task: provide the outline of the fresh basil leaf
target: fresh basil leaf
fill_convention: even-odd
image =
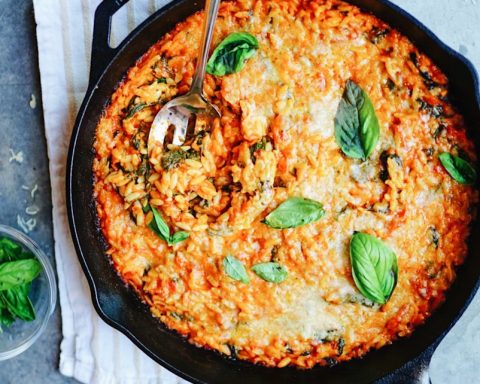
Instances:
[[[321,203],[308,199],[296,197],[293,197],[280,204],[276,209],[266,216],[263,222],[273,228],[282,229],[298,227],[318,220],[324,216],[325,212]]]
[[[0,248],[0,263],[4,262],[13,261],[13,256],[8,250]]]
[[[16,317],[12,314],[10,312],[7,308],[6,304],[0,301],[1,302],[0,309],[0,325],[6,326],[7,327],[11,326],[14,322]],[[1,327],[0,329],[0,334],[1,332]]]
[[[22,247],[18,244],[10,239],[5,237],[0,238],[0,263],[10,261],[29,259],[36,258],[32,253],[28,251],[24,251]]]
[[[268,282],[277,283],[281,283],[286,279],[288,274],[284,267],[278,263],[274,262],[269,262],[267,263],[263,263],[257,264],[251,267],[251,270],[258,276],[264,280]]]
[[[380,134],[380,128],[378,119],[371,101],[368,95],[355,82],[348,80],[341,100],[338,107],[335,119],[335,135],[336,141],[346,156],[353,158],[366,160],[372,153],[378,141]]]
[[[27,260],[23,260],[7,262],[0,264],[0,291],[7,290],[17,286],[31,282],[35,277],[37,277],[41,270],[41,264],[37,260],[33,259],[29,259]]]
[[[249,33],[243,32],[239,32],[237,33],[233,33],[228,36],[217,46],[209,60],[206,67],[207,73],[217,76],[223,76],[238,72],[243,69],[245,62],[254,55],[259,46],[257,38]]]
[[[397,284],[398,273],[397,258],[394,252],[380,240],[373,236],[363,233],[357,233],[353,235],[350,244],[350,256],[352,267],[352,274],[356,285],[362,295],[376,303],[385,304],[391,296]]]
[[[7,308],[11,314],[17,317],[22,320],[27,321],[33,321],[35,318],[35,311],[31,302],[28,296],[30,284],[24,284],[1,292],[3,298],[3,302],[6,304]]]
[[[246,284],[249,283],[249,278],[245,266],[237,259],[233,256],[226,256],[223,261],[223,265],[225,273],[231,278],[237,281],[240,281]]]
[[[154,218],[149,224],[149,227],[161,238],[165,241],[169,242],[168,241],[170,237],[170,230],[166,222],[165,222],[160,214],[156,208],[152,207],[151,208]]]
[[[182,231],[177,232],[171,236],[170,233],[170,229],[156,208],[149,206],[152,211],[154,218],[148,225],[160,238],[168,243],[168,245],[173,245],[185,240],[189,237],[189,233]]]
[[[21,255],[23,250],[21,246],[15,242],[8,238],[4,237],[0,239],[0,262],[11,261],[17,260]]]
[[[28,251],[23,251],[18,255],[16,256],[14,260],[11,261],[22,260],[35,259],[35,255],[32,252]]]
[[[187,239],[189,237],[189,233],[184,231],[180,231],[178,232],[177,232],[173,235],[171,237],[168,242],[170,244],[168,245],[173,245],[183,241]]]
[[[471,185],[475,183],[477,178],[477,173],[474,167],[467,161],[458,156],[456,156],[446,152],[445,152],[441,154],[440,153],[439,158],[443,166],[447,171],[451,177],[459,183],[467,185]]]

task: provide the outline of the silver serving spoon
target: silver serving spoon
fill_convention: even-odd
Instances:
[[[207,0],[205,8],[205,18],[200,48],[195,72],[190,91],[185,95],[173,99],[163,106],[156,116],[152,124],[148,141],[148,151],[150,158],[161,152],[164,146],[170,143],[177,146],[183,145],[188,138],[193,136],[197,120],[210,127],[213,120],[220,117],[219,110],[204,97],[203,90],[203,86],[206,69],[207,59],[219,6],[221,0]]]

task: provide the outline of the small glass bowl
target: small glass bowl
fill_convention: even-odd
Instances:
[[[55,309],[57,294],[57,289],[54,271],[46,255],[38,246],[35,242],[17,230],[0,224],[0,238],[5,237],[10,239],[21,245],[24,249],[33,253],[41,264],[43,268],[38,277],[33,280],[30,290],[29,296],[36,313],[36,319],[31,322],[22,321],[17,319],[10,327],[2,326],[2,331],[0,334],[0,361],[12,358],[27,350],[39,337],[46,327],[49,319]]]

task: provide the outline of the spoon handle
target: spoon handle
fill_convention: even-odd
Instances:
[[[215,23],[217,17],[219,6],[221,0],[206,0],[205,9],[205,17],[201,42],[196,68],[191,87],[190,93],[197,93],[201,95],[203,94],[203,84],[205,76],[206,66],[212,37]]]

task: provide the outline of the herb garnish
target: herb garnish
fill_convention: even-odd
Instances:
[[[475,183],[477,178],[477,173],[474,167],[467,161],[458,156],[456,156],[446,152],[440,154],[439,158],[443,166],[452,178],[458,182],[467,185],[471,185]]]
[[[369,97],[355,82],[348,80],[335,117],[335,135],[336,141],[346,156],[353,158],[366,160],[372,153],[378,141],[380,134],[380,128],[378,119],[371,101]]]
[[[13,241],[7,238],[0,238],[0,325],[9,326],[18,318],[25,321],[33,321],[35,318],[35,310],[28,296],[31,282],[37,277],[41,270],[41,264],[37,261],[32,253],[23,251],[22,247]]]
[[[263,222],[271,228],[280,229],[293,228],[308,224],[318,220],[324,216],[325,212],[322,204],[313,200],[297,197],[293,197],[280,204],[276,209],[266,216]]]
[[[373,236],[363,233],[355,233],[352,238],[350,244],[350,254],[353,278],[357,287],[363,296],[379,304],[385,304],[390,298],[397,283],[398,273],[397,258],[394,252],[380,240]]]
[[[189,233],[184,231],[180,231],[175,233],[171,235],[170,233],[170,229],[156,208],[149,206],[152,211],[154,218],[148,225],[162,240],[166,241],[169,246],[176,244],[185,240],[189,237]]]
[[[264,280],[268,282],[277,283],[281,283],[286,279],[288,274],[285,268],[278,263],[274,262],[263,263],[257,264],[252,266],[251,269],[255,274]]]
[[[223,76],[238,72],[243,69],[246,61],[254,55],[259,46],[258,41],[255,36],[245,32],[241,32],[237,33],[233,33],[226,37],[217,47],[214,51],[207,64],[206,69],[207,73],[217,76]]]
[[[240,281],[246,284],[249,283],[248,275],[245,267],[242,262],[233,256],[231,255],[224,258],[223,262],[223,266],[226,274],[233,279],[237,281]]]

